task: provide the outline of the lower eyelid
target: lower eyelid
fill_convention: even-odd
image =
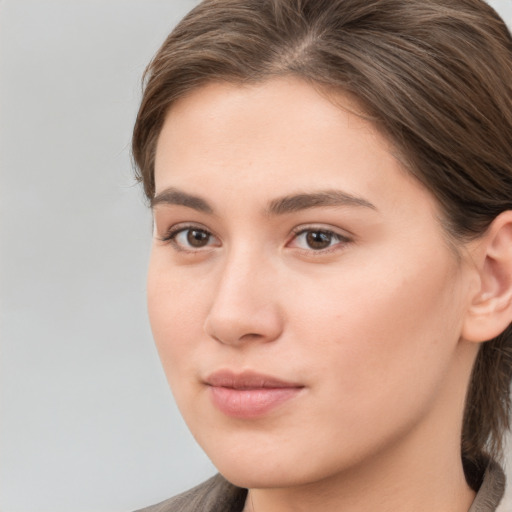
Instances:
[[[185,252],[199,252],[215,247],[215,240],[219,241],[217,237],[211,231],[200,225],[192,224],[182,224],[173,226],[160,235],[155,227],[156,234],[159,241],[166,244],[172,244],[176,249]],[[304,252],[313,253],[319,255],[338,250],[343,246],[353,241],[349,236],[339,233],[333,230],[318,226],[312,226],[310,227],[302,227],[294,231],[291,239],[285,245],[289,245],[300,236],[309,232],[321,232],[330,235],[333,239],[333,244],[323,249],[319,249],[298,247],[291,247]],[[205,233],[211,238],[207,245],[199,248],[189,247],[176,241],[176,238],[179,234],[190,230],[197,230]]]
[[[308,257],[319,257],[344,250],[351,241],[346,237],[334,232],[330,232],[326,230],[321,230],[326,233],[332,233],[332,239],[330,244],[326,247],[316,249],[312,247],[302,246],[307,244],[302,243],[299,245],[292,245],[294,240],[296,240],[300,234],[295,236],[287,245],[292,250]]]
[[[176,251],[187,254],[195,254],[204,253],[221,244],[218,239],[210,230],[198,225],[177,225],[168,230],[167,234],[161,239],[163,243],[172,245]],[[189,246],[186,244],[180,243],[177,239],[180,235],[192,230],[200,231],[208,235],[209,239],[206,245],[198,247]]]
[[[345,241],[346,243],[352,239],[348,236],[329,229],[312,227],[312,228],[299,229],[299,230],[293,232],[293,239],[294,239],[306,233],[311,232],[320,232],[331,236],[341,242]]]

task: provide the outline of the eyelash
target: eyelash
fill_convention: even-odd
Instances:
[[[193,253],[201,252],[201,248],[197,249],[190,248],[190,249],[185,248],[176,241],[177,236],[181,233],[194,230],[205,234],[210,237],[214,236],[210,231],[200,226],[196,225],[178,225],[173,227],[168,231],[166,235],[160,238],[161,242],[171,244],[178,252]]]
[[[340,245],[343,247],[352,242],[352,239],[348,237],[331,230],[320,227],[309,226],[307,227],[300,227],[293,230],[293,237],[287,245],[301,236],[310,233],[315,233],[324,235],[337,242],[333,245],[325,248],[316,250],[312,248],[297,248],[300,252],[311,255],[322,255],[336,251],[341,249]],[[178,252],[193,253],[202,252],[208,245],[203,248],[190,249],[184,247],[176,241],[177,236],[181,233],[194,230],[202,233],[210,237],[216,237],[209,230],[197,225],[179,225],[171,228],[166,235],[160,238],[161,242],[171,244]]]
[[[298,240],[300,236],[310,233],[322,234],[330,238],[330,242],[334,241],[337,242],[323,249],[303,248],[297,248],[302,252],[311,255],[322,255],[341,250],[352,241],[349,237],[328,229],[321,227],[310,226],[306,227],[300,227],[293,230],[294,238],[289,242]]]

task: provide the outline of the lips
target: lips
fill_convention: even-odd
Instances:
[[[297,396],[305,387],[300,384],[281,380],[274,377],[249,371],[240,373],[224,370],[212,374],[204,380],[209,389],[210,397],[214,405],[224,414],[232,417],[249,419],[265,415]]]

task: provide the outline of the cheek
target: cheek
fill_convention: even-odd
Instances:
[[[169,380],[179,372],[188,372],[188,364],[191,360],[190,354],[195,351],[198,344],[204,336],[203,328],[205,316],[205,302],[206,292],[204,283],[196,280],[191,282],[186,273],[177,268],[170,268],[165,258],[158,254],[153,254],[150,261],[147,284],[147,297],[149,318],[153,335],[162,364]]]
[[[352,410],[353,415],[372,415],[378,409],[389,410],[390,403],[396,403],[399,409],[412,410],[421,402],[426,403],[435,391],[447,371],[457,344],[460,327],[454,265],[447,257],[431,258],[427,264],[418,259],[398,261],[395,254],[387,262],[384,254],[377,265],[360,265],[340,272],[327,281],[294,288],[294,302],[296,306],[291,324],[295,330],[293,336],[303,353],[301,357],[312,361],[313,378],[327,382],[326,375],[330,376],[328,383],[334,396],[343,396],[343,406]]]

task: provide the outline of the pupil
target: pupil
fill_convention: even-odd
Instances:
[[[323,249],[329,247],[331,240],[331,236],[326,233],[318,231],[314,231],[307,234],[307,242],[310,247],[314,249]]]
[[[198,230],[189,230],[187,236],[187,240],[190,245],[194,247],[202,247],[206,245],[208,241],[208,234],[202,231]]]

